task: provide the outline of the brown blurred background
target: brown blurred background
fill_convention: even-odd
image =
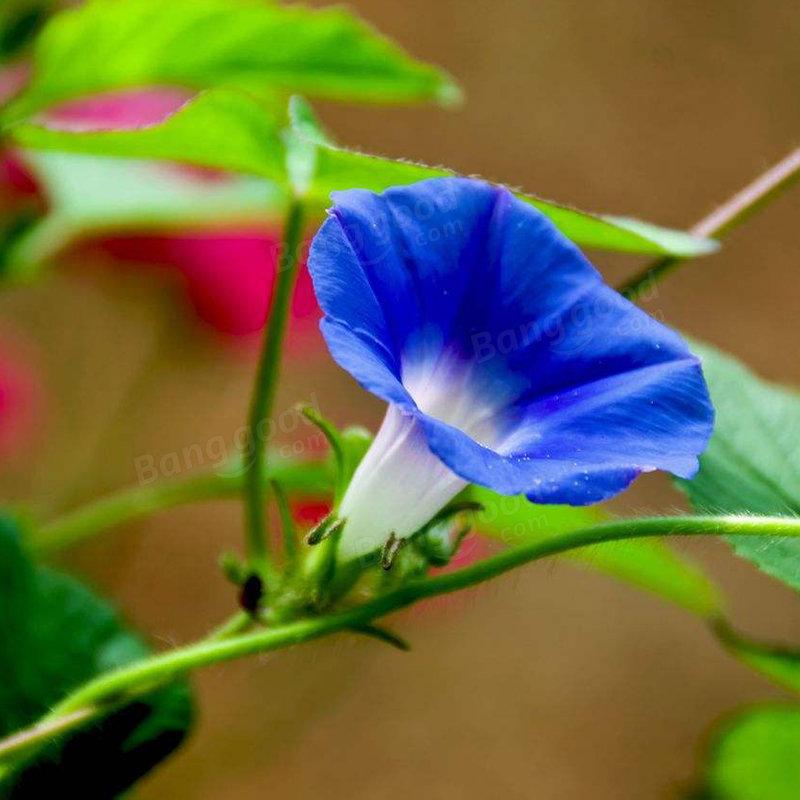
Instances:
[[[387,798],[536,798],[542,800],[673,798],[692,773],[704,732],[724,711],[779,693],[726,657],[697,621],[649,596],[567,564],[536,565],[459,600],[403,615],[394,626],[414,643],[409,655],[373,643],[340,638],[209,670],[196,677],[200,719],[188,746],[142,785],[141,798]],[[321,107],[322,115],[341,142],[384,154],[413,158],[504,181],[576,206],[685,227],[799,143],[800,9],[790,0],[682,2],[655,0],[579,1],[353,0],[350,5],[417,55],[445,66],[464,84],[468,103],[459,111]],[[53,510],[135,480],[134,456],[166,454],[220,435],[230,439],[244,417],[255,353],[251,344],[224,342],[194,321],[170,287],[135,273],[61,271],[48,282],[0,297],[0,319],[42,366],[46,392],[44,421],[22,467],[3,468],[5,497]],[[800,190],[795,190],[730,238],[721,254],[692,264],[665,283],[649,305],[673,324],[741,356],[771,379],[800,383],[797,349]],[[239,547],[242,509],[234,502],[175,510],[81,546],[64,561],[115,599],[132,621],[164,646],[199,636],[229,611],[233,594],[215,567],[220,549]],[[712,543],[693,542],[680,548],[707,566],[731,594],[733,616],[744,629],[800,643],[798,599]],[[310,347],[291,353],[278,409],[313,395],[338,423],[378,424],[382,408],[332,365],[324,351]],[[619,511],[681,508],[682,500],[662,478],[650,476],[616,504]],[[638,267],[636,259],[603,257],[599,263],[614,281]]]

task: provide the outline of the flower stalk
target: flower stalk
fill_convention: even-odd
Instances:
[[[296,199],[291,204],[287,213],[273,299],[265,328],[263,346],[258,365],[247,424],[247,442],[245,454],[245,474],[244,489],[247,553],[252,566],[266,578],[274,577],[274,568],[269,559],[267,544],[267,523],[265,511],[265,490],[263,481],[267,460],[265,433],[266,424],[272,412],[278,379],[283,342],[286,330],[290,303],[298,269],[304,221],[304,210],[302,202]]]
[[[795,183],[800,177],[800,148],[797,148],[697,223],[689,231],[692,235],[705,238],[719,238],[740,225]],[[619,287],[620,294],[632,300],[641,296],[651,287],[681,264],[685,260],[677,256],[663,256]]]

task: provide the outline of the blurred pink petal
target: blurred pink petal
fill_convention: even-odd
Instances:
[[[13,150],[0,153],[0,194],[3,198],[14,197],[34,197],[38,195],[40,190],[35,177]]]
[[[279,241],[278,236],[248,229],[221,233],[205,233],[174,235],[149,235],[108,238],[102,242],[103,250],[120,262],[147,263],[175,268],[184,277],[189,298],[199,317],[221,332],[238,335],[244,335],[260,330],[266,319],[278,255]],[[307,270],[302,264],[292,307],[292,323],[315,324],[319,314]]]
[[[124,130],[158,124],[173,114],[192,97],[192,93],[178,88],[161,87],[150,89],[140,89],[110,93],[72,100],[48,110],[41,115],[42,121],[49,126],[72,131]]]
[[[41,121],[49,127],[78,132],[134,129],[159,124],[175,113],[195,95],[190,91],[174,87],[158,87],[112,92],[68,101],[39,114]],[[163,163],[164,173],[174,173],[186,180],[195,180],[200,182],[232,180],[232,176],[219,170],[192,165]]]
[[[304,500],[292,504],[292,515],[297,522],[301,524],[303,530],[310,529],[323,520],[331,512],[331,503],[327,501]]]
[[[0,457],[8,457],[28,445],[41,425],[42,400],[43,394],[38,375],[22,355],[5,344],[0,349]]]

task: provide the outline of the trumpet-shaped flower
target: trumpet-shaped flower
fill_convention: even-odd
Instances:
[[[624,490],[640,473],[660,469],[691,478],[712,430],[713,411],[699,364],[680,337],[610,289],[586,258],[540,213],[504,189],[471,179],[445,178],[389,190],[380,195],[359,189],[334,194],[329,217],[312,243],[309,266],[324,317],[321,327],[334,359],[366,388],[390,404],[383,425],[352,479],[338,510],[345,522],[340,546],[342,558],[354,557],[378,549],[391,534],[408,538],[470,482],[507,495],[523,494],[536,503],[588,504],[604,500]]]

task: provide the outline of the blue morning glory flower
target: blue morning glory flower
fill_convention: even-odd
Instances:
[[[532,502],[583,505],[605,500],[626,488],[641,473],[659,469],[692,478],[712,430],[713,411],[699,363],[679,336],[609,288],[586,258],[543,215],[505,189],[472,179],[442,178],[391,189],[379,195],[358,189],[333,194],[334,207],[312,243],[309,266],[323,314],[322,329],[332,356],[367,389],[390,404],[384,422],[346,492],[337,514],[345,521],[339,552],[347,559],[380,548],[393,532],[399,538],[413,534],[470,482],[506,495],[525,494]]]

